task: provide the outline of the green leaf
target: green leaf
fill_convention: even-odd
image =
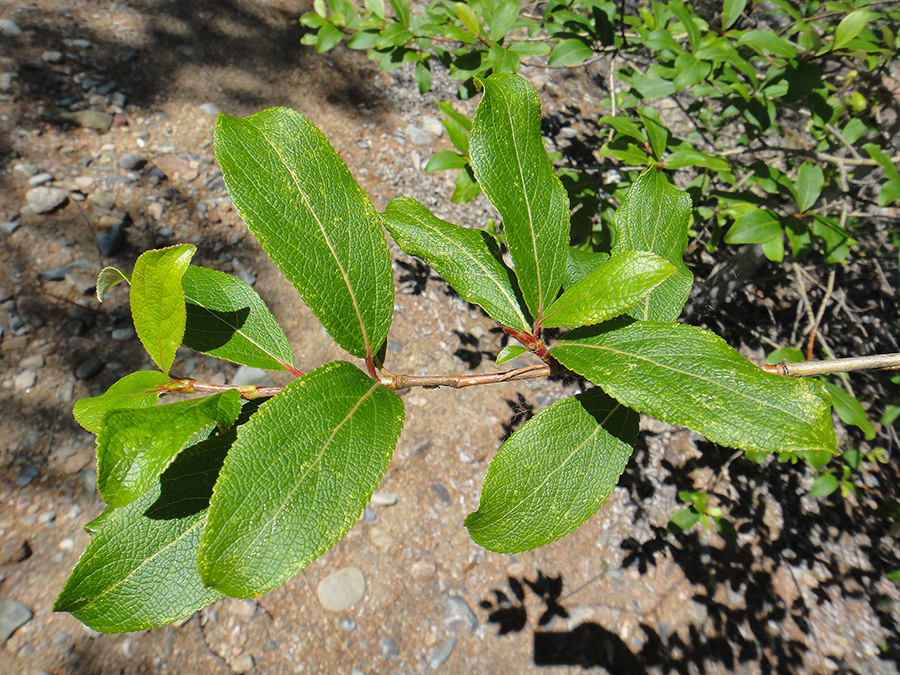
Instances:
[[[379,18],[384,18],[385,14],[385,9],[384,0],[365,0],[364,6],[374,15]]]
[[[865,27],[869,17],[869,12],[864,9],[859,9],[851,12],[844,17],[838,25],[834,36],[834,40],[831,46],[831,50],[836,50],[845,46],[860,34]]]
[[[97,488],[103,498],[110,506],[119,507],[125,506],[149,490],[162,472],[197,435],[209,431],[215,426],[224,429],[234,423],[240,411],[240,396],[235,389],[220,394],[148,408],[112,410],[103,417],[100,430],[97,436]]]
[[[762,243],[781,235],[782,227],[780,219],[773,211],[754,208],[741,214],[735,221],[724,237],[724,241],[729,244]]]
[[[329,23],[324,25],[319,29],[315,45],[317,53],[323,53],[329,51],[340,43],[343,36],[343,34],[339,28]]]
[[[825,473],[818,476],[809,491],[809,496],[820,497],[827,496],[834,492],[839,487],[839,483],[836,477],[829,473]]]
[[[644,171],[632,185],[615,214],[616,240],[612,250],[613,255],[631,250],[654,252],[676,266],[676,272],[648,296],[635,311],[630,312],[631,316],[645,320],[672,321],[678,317],[688,297],[693,281],[693,276],[682,260],[688,241],[688,228],[691,222],[691,200],[689,195],[671,185],[662,172],[653,167]]]
[[[481,188],[475,179],[470,166],[467,165],[464,169],[459,171],[455,183],[455,187],[450,199],[453,203],[462,204],[476,199],[481,193]]]
[[[201,576],[207,585],[233,597],[252,597],[278,587],[342,538],[360,515],[385,472],[402,427],[404,413],[401,398],[347,362],[331,362],[298,379],[267,401],[242,429],[226,459],[212,497],[208,521],[202,537],[198,561]]]
[[[797,55],[799,51],[796,46],[786,39],[772,32],[763,30],[752,30],[744,32],[737,40],[738,45],[751,47],[760,54],[765,56],[768,53],[778,56],[792,58]]]
[[[441,121],[447,132],[451,142],[457,150],[464,155],[469,152],[469,138],[468,129],[458,121],[452,118],[448,118]]]
[[[505,362],[513,359],[529,351],[521,345],[509,344],[501,350],[495,360],[496,365],[499,365]]]
[[[443,150],[437,152],[430,157],[424,168],[424,172],[431,173],[444,170],[461,169],[467,165],[467,157],[451,150]]]
[[[551,349],[551,354],[565,366],[592,381],[625,405],[669,423],[688,427],[704,435],[711,441],[740,449],[791,453],[813,450],[836,451],[836,441],[830,414],[830,398],[818,382],[770,375],[749,362],[715,334],[693,326],[654,322],[637,322],[626,327],[598,334],[583,330],[574,332]]]
[[[591,274],[609,259],[609,255],[601,252],[585,251],[571,247],[568,250],[563,286],[564,290],[569,288]]]
[[[699,48],[700,38],[700,31],[694,20],[694,15],[680,2],[669,2],[668,7],[679,21],[687,33],[689,43],[692,52]]]
[[[670,523],[676,527],[683,531],[687,531],[699,522],[701,514],[690,508],[684,508],[673,514],[670,518]]]
[[[250,367],[272,370],[282,370],[294,363],[290,345],[282,330],[258,294],[246,283],[228,274],[196,266],[189,266],[182,280],[186,305],[187,321],[183,340],[184,344],[193,350]]]
[[[722,30],[728,30],[738,19],[746,6],[747,0],[724,0],[721,19],[722,23]]]
[[[640,251],[625,251],[614,255],[586,278],[567,289],[547,310],[542,326],[547,327],[577,327],[599,323],[618,316],[635,305],[666,279],[672,276],[676,270],[674,265],[657,255]]]
[[[794,362],[801,362],[805,360],[805,358],[801,350],[791,347],[777,348],[767,356],[766,363],[768,365],[774,365],[783,361]]]
[[[414,77],[417,83],[420,94],[424,94],[430,90],[432,79],[432,74],[431,69],[427,62],[420,62],[416,64]]]
[[[765,256],[771,261],[779,263],[783,262],[784,256],[784,242],[783,237],[780,235],[761,243],[761,248]]]
[[[113,267],[106,267],[101,270],[96,285],[96,295],[99,302],[102,302],[103,298],[108,291],[115,286],[124,281],[130,284],[131,282],[130,276]]]
[[[564,276],[569,230],[569,199],[546,153],[540,131],[540,103],[536,93],[528,81],[517,75],[495,74],[484,81],[484,95],[477,109],[471,135],[471,165],[479,184],[500,213],[515,271],[529,310],[536,321],[540,322],[545,309],[557,296]]]
[[[669,133],[667,128],[657,112],[651,108],[645,107],[638,111],[642,120],[652,147],[653,153],[656,159],[661,159],[665,151]]]
[[[516,0],[505,0],[499,3],[490,20],[489,33],[490,40],[495,41],[499,40],[505,36],[512,28],[518,16],[520,6]]]
[[[143,496],[123,508],[108,508],[92,524],[92,538],[55,603],[52,610],[69,612],[95,630],[103,632],[127,632],[148,629],[172,623],[219,599],[221,594],[203,585],[196,564],[197,551],[213,486],[225,456],[236,435],[234,428],[227,433],[192,446],[182,453]]]
[[[454,4],[458,18],[466,28],[474,35],[480,35],[482,31],[479,18],[471,8],[466,4],[462,2],[456,2]]]
[[[377,353],[386,339],[393,312],[393,277],[388,249],[377,212],[326,138],[309,120],[297,112],[283,108],[272,108],[242,119],[219,115],[216,126],[216,154],[236,209],[274,263],[297,290],[337,343],[356,357]]]
[[[466,517],[465,524],[472,539],[481,546],[498,553],[516,553],[546,545],[571,533],[589,519],[611,494],[630,456],[638,434],[639,416],[602,393],[599,389],[593,389],[553,405],[527,422],[504,443],[491,463],[483,484],[478,509]]]
[[[550,46],[543,42],[514,42],[508,44],[508,50],[521,56],[541,56],[550,52],[551,50]]]
[[[170,376],[158,371],[138,371],[125,376],[114,384],[103,394],[99,396],[81,399],[75,403],[73,414],[78,423],[87,430],[96,434],[100,431],[102,418],[107,412],[117,409],[128,409],[154,407],[161,393],[153,390],[168,382]]]
[[[798,208],[801,212],[808,211],[816,202],[820,194],[825,181],[823,170],[817,165],[805,161],[799,168],[796,186],[796,197]]]
[[[420,203],[410,198],[400,197],[392,200],[383,214],[385,226],[403,251],[420,258],[443,276],[464,300],[481,306],[490,316],[503,325],[530,332],[530,325],[520,307],[512,274],[503,264],[499,249],[493,239],[485,231],[461,227],[439,219]]]
[[[549,58],[548,65],[552,67],[571,66],[579,65],[594,55],[594,51],[582,39],[565,39],[555,46],[552,51]]]
[[[410,10],[408,0],[389,0],[390,4],[394,11],[398,20],[402,26],[407,27],[409,26],[410,16]]]
[[[633,138],[641,143],[645,143],[645,138],[641,131],[639,126],[631,119],[621,117],[603,116],[597,122],[601,124],[608,124],[615,129],[618,134],[624,135]]]
[[[650,100],[672,95],[677,91],[673,80],[658,76],[636,74],[632,79],[632,85],[643,99]]]
[[[831,395],[832,401],[835,411],[844,423],[855,426],[862,430],[867,440],[872,440],[876,434],[876,430],[869,420],[865,411],[857,398],[847,392],[842,388],[829,382],[823,382],[824,387]]]
[[[178,245],[162,249],[146,251],[136,261],[131,280],[130,303],[134,324],[138,337],[153,360],[162,371],[168,372],[174,360],[177,347],[181,344],[185,328],[186,312],[181,280],[196,250],[194,245]]]

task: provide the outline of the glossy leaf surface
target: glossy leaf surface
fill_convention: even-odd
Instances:
[[[393,311],[393,278],[387,246],[377,212],[326,138],[309,120],[297,112],[283,108],[272,108],[241,119],[220,115],[215,128],[216,154],[235,207],[264,249],[339,345],[358,358],[378,351],[386,338]]]
[[[830,399],[818,382],[770,375],[749,362],[715,334],[693,326],[653,322],[637,322],[623,328],[592,335],[587,331],[575,331],[552,348],[551,354],[568,368],[592,381],[625,405],[669,423],[691,428],[717,443],[741,449],[767,452],[836,451],[836,443],[830,412]]]
[[[117,409],[149,408],[156,405],[160,392],[151,391],[169,381],[168,375],[159,371],[137,371],[122,378],[114,384],[103,394],[99,396],[80,399],[74,406],[73,415],[82,427],[96,434],[100,432],[102,418],[107,412]]]
[[[374,381],[347,362],[331,362],[296,380],[262,406],[242,429],[227,458],[215,488],[199,554],[199,569],[206,584],[233,597],[252,597],[278,587],[342,538],[360,515],[385,472],[400,433],[404,414],[401,400],[394,392]]]
[[[611,494],[629,458],[636,440],[639,424],[638,415],[595,388],[552,406],[527,422],[506,441],[492,461],[483,484],[478,510],[467,516],[465,523],[473,540],[488,549],[499,553],[515,553],[543,546],[572,532],[592,516]]]

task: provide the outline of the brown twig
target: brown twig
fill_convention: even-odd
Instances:
[[[769,373],[789,377],[804,377],[835,373],[842,373],[873,369],[882,370],[900,370],[900,353],[844,358],[821,361],[791,362],[786,361],[778,364],[761,366],[763,370]]]
[[[546,377],[552,374],[552,367],[547,364],[539,364],[502,372],[482,374],[462,375],[417,376],[413,375],[387,375],[381,378],[381,383],[395,390],[417,387],[432,388],[445,387],[458,389],[470,386],[514,381]]]
[[[825,294],[820,305],[819,311],[816,315],[810,328],[810,333],[807,345],[807,360],[811,360],[814,344],[817,334],[818,328],[821,323],[823,317],[833,289],[835,274],[835,268],[831,268],[826,287]]]

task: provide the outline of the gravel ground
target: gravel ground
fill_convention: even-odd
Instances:
[[[883,574],[898,567],[896,539],[871,510],[875,498],[894,495],[895,470],[863,465],[860,497],[815,499],[805,493],[812,479],[799,465],[749,463],[685,430],[646,419],[634,457],[611,499],[588,524],[561,542],[516,557],[488,553],[469,540],[461,521],[476,507],[480,482],[501,438],[531,414],[578,390],[575,382],[531,382],[455,391],[412,391],[403,396],[408,418],[393,462],[372,504],[346,538],[285,586],[254,600],[223,600],[174,626],[126,635],[102,635],[49,608],[89,539],[81,527],[103,509],[95,489],[94,442],[70,416],[74,400],[101,393],[127,372],[152,366],[131,328],[126,289],[117,286],[100,306],[93,295],[95,275],[108,263],[129,269],[142,250],[180,242],[197,244],[195,262],[237,275],[253,284],[285,327],[304,370],[343,356],[236,218],[212,153],[214,114],[245,115],[276,104],[297,108],[321,127],[379,209],[399,193],[415,197],[452,222],[478,226],[494,214],[483,197],[463,208],[449,203],[453,177],[420,171],[432,152],[450,147],[433,104],[451,97],[455,85],[439,76],[431,95],[419,97],[409,70],[381,75],[362,56],[338,50],[322,57],[300,46],[296,17],[308,6],[293,2],[38,2],[0,2],[0,569],[0,673],[294,673],[472,673],[575,672],[780,673],[897,673],[897,589]],[[392,247],[399,290],[387,361],[393,371],[420,374],[491,370],[500,342],[491,320],[459,299],[430,271]],[[588,119],[600,112],[595,78],[529,72],[541,93],[554,143],[564,151],[590,132]],[[699,529],[675,536],[664,530],[684,488],[711,491],[739,529],[735,543]],[[713,329],[770,316],[751,283],[715,307],[702,295],[690,310]],[[238,368],[180,350],[173,370],[203,381],[234,382]],[[875,300],[896,302],[896,260]],[[758,358],[761,341],[747,335],[734,345]],[[866,276],[862,268],[846,271],[847,288]]]

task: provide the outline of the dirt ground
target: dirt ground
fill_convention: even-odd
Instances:
[[[283,587],[254,600],[223,600],[174,626],[125,635],[100,635],[68,615],[51,613],[52,603],[89,539],[82,525],[99,514],[93,440],[71,417],[74,401],[101,393],[129,371],[153,367],[131,328],[126,289],[118,287],[99,305],[92,284],[105,264],[129,269],[142,250],[180,242],[197,244],[194,262],[241,276],[256,288],[285,328],[304,371],[343,355],[262,252],[232,209],[214,161],[212,138],[215,111],[241,116],[276,104],[296,108],[320,126],[379,209],[399,193],[415,197],[451,221],[480,224],[492,213],[484,198],[462,208],[449,203],[453,177],[420,171],[432,152],[450,147],[445,135],[415,144],[409,126],[422,126],[454,89],[439,81],[437,94],[419,97],[409,71],[383,75],[360,55],[339,49],[324,56],[300,45],[299,14],[311,8],[304,2],[130,0],[118,2],[43,0],[27,3],[0,1],[0,15],[23,31],[0,35],[0,464],[0,600],[14,599],[33,614],[1,645],[0,673],[392,673],[661,672],[694,673],[897,673],[899,592],[884,575],[900,566],[890,523],[872,515],[874,500],[895,495],[896,469],[864,465],[861,497],[816,499],[805,494],[812,478],[800,465],[744,462],[692,433],[647,419],[631,464],[609,502],[578,532],[550,546],[517,556],[494,555],[471,542],[461,522],[477,505],[480,482],[502,438],[528,416],[578,389],[576,382],[537,382],[407,393],[405,430],[380,491],[396,496],[396,504],[373,504],[344,540]],[[453,295],[437,276],[393,247],[398,293],[386,364],[392,371],[422,374],[491,370],[501,343],[492,321]],[[766,305],[752,285],[718,306],[701,294],[693,300],[695,317],[725,333],[741,324],[793,321],[792,310]],[[739,528],[733,543],[699,529],[675,536],[664,529],[684,489],[709,489]],[[599,111],[590,76],[532,74],[556,127]],[[897,250],[872,289],[870,267],[844,273],[844,288],[864,286],[882,323],[868,326],[873,336],[896,333]],[[365,598],[343,613],[324,610],[315,593],[322,578],[352,564],[366,579]],[[173,370],[200,380],[230,382],[237,367],[181,350]],[[67,202],[46,215],[26,208],[30,180],[45,172]],[[747,337],[735,346],[760,358],[763,342]],[[887,378],[873,375],[856,386],[888,390]],[[863,343],[836,321],[832,332]],[[694,269],[702,279],[712,271],[700,260]],[[871,337],[872,346],[890,348],[890,340]],[[878,439],[892,457],[891,436]]]

